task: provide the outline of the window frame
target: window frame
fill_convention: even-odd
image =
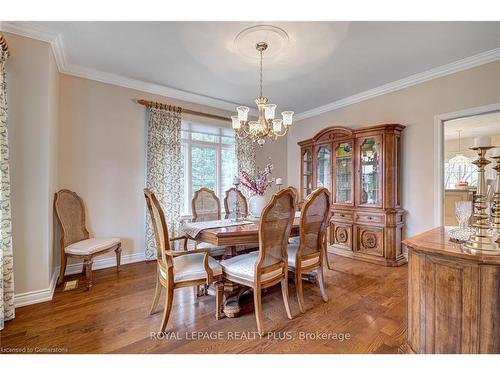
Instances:
[[[198,128],[200,126],[213,129],[215,132],[204,132],[193,128],[192,122],[182,122],[181,131],[181,153],[183,148],[185,149],[184,160],[184,196],[184,203],[181,205],[181,217],[188,217],[192,215],[191,200],[194,193],[192,183],[192,148],[195,147],[215,149],[216,159],[216,186],[215,193],[222,202],[225,191],[222,191],[223,187],[222,174],[222,154],[223,150],[227,150],[235,152],[236,142],[230,143],[223,143],[223,138],[234,138],[234,133],[232,136],[224,134],[227,129],[232,130],[231,128],[219,127],[203,124],[196,124]],[[197,140],[192,137],[193,133],[209,135],[216,137],[216,142]],[[186,207],[186,211],[182,211],[182,207]]]

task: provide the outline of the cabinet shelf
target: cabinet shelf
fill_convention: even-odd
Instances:
[[[332,201],[332,216],[328,236],[328,251],[341,255],[385,265],[399,265],[404,263],[401,242],[404,224],[404,211],[401,207],[401,185],[398,180],[402,174],[400,160],[402,152],[400,139],[404,126],[393,124],[387,124],[358,129],[351,129],[337,126],[324,129],[311,138],[300,142],[301,156],[301,182],[300,190],[302,200],[317,186],[324,186],[331,191]]]

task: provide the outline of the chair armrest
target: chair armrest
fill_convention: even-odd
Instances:
[[[176,256],[187,255],[191,254],[202,253],[209,254],[210,249],[206,248],[202,249],[201,249],[182,251],[178,251],[168,250],[167,249],[166,254],[174,257]]]
[[[203,265],[207,276],[206,277],[206,285],[210,285],[212,283],[213,277],[213,272],[210,267],[209,264],[208,259],[209,261],[209,255],[208,250],[205,254],[203,262]]]
[[[175,247],[173,246],[172,246],[174,241],[184,241],[183,246],[184,251],[187,251],[187,240],[188,240],[187,236],[183,235],[181,236],[179,236],[170,238],[171,247]]]

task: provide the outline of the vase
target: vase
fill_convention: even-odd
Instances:
[[[260,195],[253,195],[249,200],[249,211],[252,216],[258,218],[260,218],[262,212],[265,207],[267,202],[265,197]]]

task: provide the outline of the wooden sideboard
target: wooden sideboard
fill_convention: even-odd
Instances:
[[[448,227],[439,227],[403,241],[408,250],[408,310],[407,351],[415,353],[500,353],[500,255],[476,255],[463,252],[460,245],[449,241]]]
[[[300,194],[302,200],[317,187],[324,186],[332,192],[332,214],[328,232],[328,251],[340,255],[388,266],[398,266],[407,262],[401,244],[405,213],[401,205],[401,161],[402,149],[401,136],[404,126],[397,124],[383,124],[364,128],[352,129],[337,126],[326,128],[311,138],[298,143],[301,149]]]

